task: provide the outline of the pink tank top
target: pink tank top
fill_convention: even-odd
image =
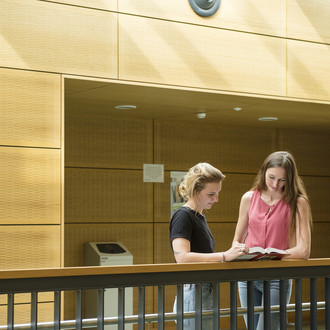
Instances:
[[[285,250],[285,249],[289,248],[289,239],[288,239],[290,223],[290,206],[283,200],[278,201],[275,205],[270,206],[261,199],[261,192],[257,190],[253,193],[250,204],[248,214],[249,219],[248,222],[248,233],[245,242],[249,247],[258,246],[265,248],[272,247]]]

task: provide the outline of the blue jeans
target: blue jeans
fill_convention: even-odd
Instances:
[[[280,280],[270,280],[270,304],[271,306],[280,304]],[[254,306],[263,306],[263,280],[254,281]],[[239,295],[242,307],[247,307],[247,282],[238,282]],[[272,312],[270,318],[271,318],[270,322],[271,328],[270,330],[276,330],[280,329],[280,312]],[[264,330],[264,324],[263,313],[259,313],[254,315],[254,330]],[[289,304],[292,288],[292,279],[286,281],[286,303]],[[247,317],[248,316],[244,315],[244,320],[247,325]]]
[[[183,297],[184,303],[183,301],[183,306],[184,312],[195,311],[195,292],[196,292],[194,284],[185,284],[184,288]],[[209,310],[213,310],[213,292],[212,285],[208,283],[204,283],[202,286],[202,311]],[[208,317],[203,317],[202,322],[202,330],[209,330],[213,328],[213,322],[212,315]],[[187,330],[189,329],[194,330],[195,328],[195,318],[190,318],[188,319],[184,319],[184,329]],[[177,313],[177,297],[175,300],[173,308],[173,312]]]

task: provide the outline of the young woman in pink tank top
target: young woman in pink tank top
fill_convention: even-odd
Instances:
[[[302,181],[298,174],[294,158],[289,152],[279,151],[271,154],[266,158],[256,178],[252,189],[244,194],[241,200],[238,219],[233,244],[244,243],[250,248],[254,246],[260,246],[264,248],[272,247],[285,250],[290,254],[285,258],[292,258],[309,259],[311,244],[311,234],[312,218],[309,200]],[[263,281],[254,281],[254,299],[255,306],[263,306]],[[279,305],[279,280],[270,280],[271,292],[271,305]],[[242,307],[247,307],[247,282],[238,282],[239,292]],[[271,313],[271,329],[280,329],[280,317],[278,313]],[[264,329],[263,320],[263,314],[256,314],[254,321],[255,329],[259,330]],[[291,298],[292,280],[287,280],[287,304]]]

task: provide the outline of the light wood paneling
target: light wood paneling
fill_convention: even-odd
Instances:
[[[145,1],[127,0],[120,0],[118,4],[120,12],[157,18],[185,22],[194,24],[211,26],[229,29],[281,36],[285,35],[285,9],[286,0],[277,1],[267,0],[222,0],[219,8],[216,14],[206,18],[197,15],[190,6],[188,1],[166,0],[168,1],[150,0]]]
[[[47,74],[29,71],[24,71],[5,69],[0,69],[0,102],[1,106],[0,119],[0,145],[28,146],[47,147],[60,148],[60,76],[53,74]]]
[[[30,305],[21,304],[23,305],[15,305],[14,310],[14,320],[15,324],[30,324],[31,320],[31,316]],[[54,319],[54,314],[53,309],[54,303],[38,303],[38,322],[52,322]],[[0,306],[0,325],[7,324],[7,306]]]
[[[329,238],[330,228],[330,222],[324,223],[315,221],[313,226],[312,235],[312,239],[311,258],[329,258],[330,256],[330,242]],[[327,202],[329,205],[329,200]],[[318,219],[313,219],[316,220]]]
[[[330,46],[326,45],[292,40],[287,40],[287,95],[291,97],[299,97],[309,99],[315,99],[329,101],[330,99],[330,64]]]
[[[14,297],[14,304],[30,303],[31,301],[31,294],[29,293],[16,293]],[[38,295],[38,302],[47,302],[52,301],[54,300],[54,296],[53,292],[39,292]],[[7,304],[8,298],[9,297],[5,294],[0,294],[0,305]]]
[[[16,148],[0,147],[0,179],[1,183],[0,196],[0,224],[60,224],[60,194],[61,190],[60,183],[60,160],[61,154],[59,150],[28,148]]]
[[[223,181],[222,190],[219,196],[219,202],[214,205],[211,210],[207,210],[206,214],[208,222],[236,222],[238,218],[238,213],[241,196],[252,187],[255,176],[256,175],[224,173],[227,178]],[[154,184],[154,199],[155,211],[154,222],[165,222],[170,220],[170,172],[165,172],[165,179],[163,184]]]
[[[330,143],[330,134],[322,132],[312,132],[300,130],[279,130],[278,136],[279,150],[287,150],[291,152],[295,158],[299,173],[299,174],[316,176],[318,175],[329,176],[330,149],[329,147]]]
[[[251,189],[254,181],[255,175],[241,174],[230,174],[225,173],[226,179],[223,181],[222,190],[219,196],[219,202],[212,207],[212,209],[207,211],[206,215],[209,223],[212,222],[232,222],[236,223],[238,218],[240,201],[243,194]]]
[[[111,109],[104,108],[97,111],[90,110],[84,112],[77,109],[68,109],[65,120],[65,166],[109,168],[119,168],[142,169],[144,163],[153,163],[153,133],[152,120],[130,119],[116,118],[111,115]]]
[[[330,176],[326,177],[319,177],[307,176],[302,178],[306,187],[307,192],[310,199],[312,212],[313,217],[314,221],[322,221],[330,223],[329,215],[329,211],[330,192],[329,188],[330,184]]]
[[[41,268],[45,268],[60,267],[60,226],[0,226],[0,245],[1,249],[0,262],[2,269],[18,269]]]
[[[232,127],[209,124],[204,124],[199,122],[189,123],[170,121],[155,121],[155,163],[165,163],[165,169],[182,171],[186,171],[196,163],[205,161],[210,163],[224,172],[237,173],[256,173],[267,154],[274,150],[276,131],[267,129],[256,129]]]
[[[283,39],[198,26],[125,15],[119,15],[119,79],[187,86],[217,89],[284,96],[286,91],[285,82],[285,43]]]
[[[330,30],[329,26],[330,8],[330,2],[327,0],[316,0],[312,1],[308,0],[287,0],[287,36],[291,38],[314,41],[324,43],[330,43]]]
[[[65,222],[147,222],[151,222],[153,215],[152,195],[153,191],[152,183],[143,183],[143,175],[142,171],[130,170],[106,170],[67,168],[65,172]]]
[[[46,0],[49,2],[61,3],[66,4],[70,4],[75,6],[79,6],[91,8],[107,10],[117,10],[117,0],[53,0]]]
[[[0,4],[1,25],[0,54],[1,65],[11,67],[34,70],[38,70],[113,78],[117,78],[117,21],[116,14],[100,10],[93,10],[75,6],[69,6],[53,3],[37,1],[13,0],[2,0]]]

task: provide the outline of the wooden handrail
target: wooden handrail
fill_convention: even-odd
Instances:
[[[214,263],[199,263],[177,264],[173,263],[159,264],[122,265],[120,266],[102,266],[74,267],[52,268],[28,269],[6,270],[0,270],[0,279],[35,278],[78,276],[95,275],[120,274],[132,274],[155,273],[164,272],[169,273],[186,271],[213,270],[229,270],[252,269],[278,268],[299,267],[330,266],[330,258],[316,258],[306,260],[292,259],[277,261],[246,261],[236,262]]]

